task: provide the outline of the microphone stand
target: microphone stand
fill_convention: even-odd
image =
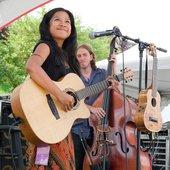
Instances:
[[[139,43],[138,47],[139,51],[139,60],[140,58],[139,65],[139,90],[138,88],[140,94],[142,82],[142,66],[143,52],[146,47],[147,46],[143,43],[139,41],[138,43]],[[141,169],[140,160],[140,148],[141,142],[140,144],[141,137],[141,133],[138,129],[137,132],[137,153],[136,166],[136,170],[140,170]]]
[[[147,47],[151,44],[146,42],[140,41],[140,39],[134,39],[127,36],[124,36],[120,34],[122,33],[116,34],[118,33],[114,34],[121,37],[124,39],[134,41],[136,43],[144,45],[146,47]],[[167,50],[160,47],[156,47],[156,49],[162,52],[167,53]]]
[[[143,42],[139,40],[141,39],[134,39],[127,36],[123,36],[120,31],[116,33],[113,34],[116,35],[119,37],[122,37],[123,42],[125,39],[128,40],[135,41],[133,42],[138,43],[139,55],[139,60],[140,58],[139,65],[139,92],[141,91],[142,79],[142,65],[143,53],[144,49],[148,47],[149,45],[149,43]],[[141,133],[138,129],[137,131],[137,153],[136,166],[136,170],[140,170],[141,169],[140,158],[140,143]],[[156,49],[162,52],[165,52],[166,54],[167,50],[159,47],[156,47]]]

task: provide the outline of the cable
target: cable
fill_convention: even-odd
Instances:
[[[10,148],[11,152],[12,161],[14,168],[14,170],[17,170],[15,162],[14,154],[13,150],[13,146],[11,134],[12,127],[17,125],[21,123],[23,121],[21,120],[23,119],[20,118],[16,119],[16,121],[10,125],[10,127],[8,131],[9,143]]]

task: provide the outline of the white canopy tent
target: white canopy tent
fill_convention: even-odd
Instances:
[[[0,30],[1,30],[6,27],[11,23],[23,16],[32,11],[54,0],[0,0]]]

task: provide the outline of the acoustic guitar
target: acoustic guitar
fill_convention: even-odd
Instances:
[[[21,118],[22,122],[19,125],[20,130],[27,139],[27,140],[36,145],[43,143],[52,144],[57,143],[64,139],[68,134],[73,124],[76,119],[84,119],[89,117],[90,113],[83,100],[87,97],[100,92],[110,86],[110,82],[106,79],[106,80],[100,82],[85,88],[85,87],[82,81],[75,73],[70,73],[65,76],[60,81],[54,82],[60,89],[73,96],[75,100],[74,106],[71,111],[65,112],[62,106],[52,94],[50,94],[37,84],[31,79],[27,79],[24,83],[15,88],[12,94],[11,99],[11,104],[14,116],[16,119]],[[130,69],[125,69],[124,74],[122,73],[113,77],[118,81],[122,81],[120,80],[124,79],[127,81],[132,80],[133,74]]]
[[[139,95],[139,101],[135,116],[135,122],[137,127],[140,131],[147,132],[147,131],[152,132],[158,132],[161,130],[162,126],[162,118],[160,108],[160,95],[157,90],[157,58],[156,47],[153,45],[155,44],[150,44],[149,47],[149,53],[152,57],[153,55],[153,66],[152,81],[151,86],[147,89],[141,90],[140,94]]]

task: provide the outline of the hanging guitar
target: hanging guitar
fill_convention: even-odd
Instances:
[[[75,102],[74,106],[71,111],[65,112],[64,109],[54,96],[50,94],[42,88],[31,79],[26,80],[24,83],[15,88],[12,94],[11,99],[11,104],[13,112],[15,118],[21,118],[22,122],[19,127],[24,135],[27,139],[29,141],[36,145],[43,143],[53,144],[59,142],[65,138],[68,134],[73,124],[76,119],[82,119],[90,117],[90,113],[84,102],[83,98],[84,99],[89,96],[100,92],[109,87],[111,83],[107,79],[86,88],[85,87],[81,79],[74,73],[70,73],[65,76],[60,81],[54,82],[58,87],[70,95],[74,96]],[[125,69],[123,74],[119,74],[112,77],[118,81],[125,80],[125,81],[132,80],[133,74],[130,69]]]
[[[160,108],[160,95],[157,90],[157,83],[158,85],[157,78],[157,57],[156,48],[154,44],[150,44],[149,47],[149,53],[153,58],[153,66],[152,81],[151,86],[147,89],[141,90],[140,94],[139,95],[139,101],[135,116],[135,121],[137,128],[141,131],[158,132],[161,130],[162,126],[162,118]]]

